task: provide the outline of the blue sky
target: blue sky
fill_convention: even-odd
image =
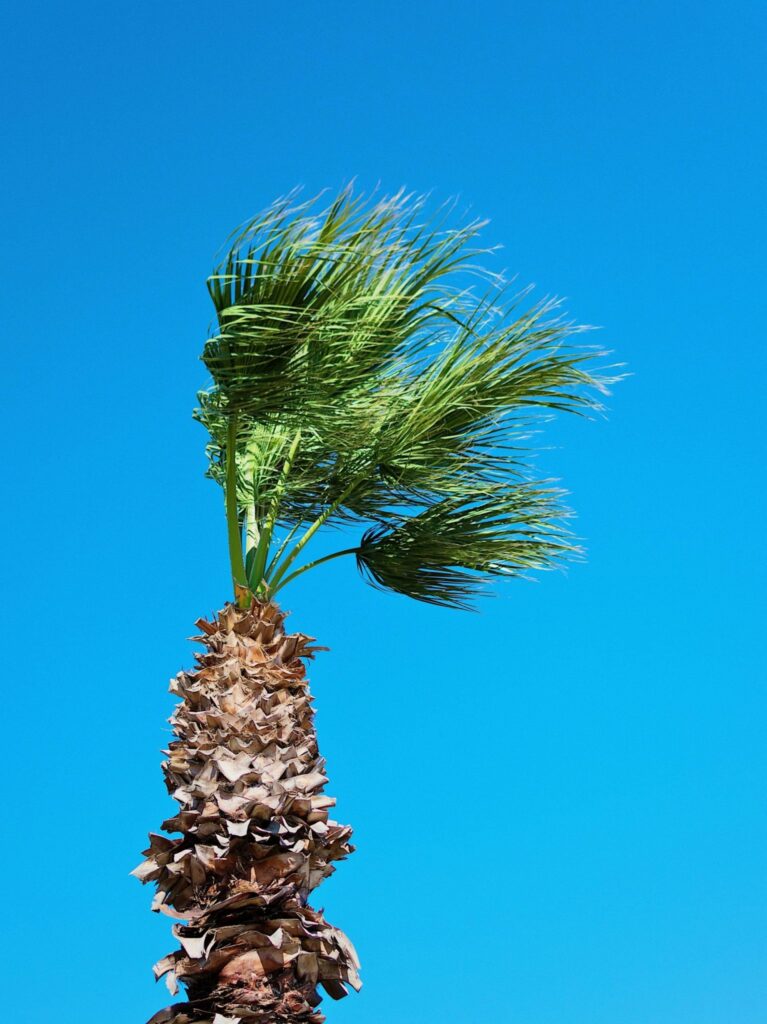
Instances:
[[[144,1020],[167,1001],[148,967],[172,947],[167,922],[149,914],[150,893],[127,875],[169,806],[158,767],[171,706],[166,680],[191,660],[193,622],[229,596],[221,495],[204,477],[203,431],[189,417],[204,371],[197,359],[211,314],[203,282],[229,230],[289,187],[400,186],[461,198],[492,221],[485,238],[505,246],[495,265],[567,300],[574,317],[603,327],[600,338],[630,368],[603,421],[552,423],[539,464],[569,488],[589,561],[531,584],[509,584],[476,615],[439,611],[367,589],[344,562],[331,563],[284,593],[294,624],[333,648],[312,666],[321,739],[341,820],[355,825],[358,851],[316,896],[360,948],[366,985],[361,995],[325,1008],[331,1024],[518,1022],[522,1024],[749,1024],[765,1020],[765,907],[764,470],[765,13],[761,3],[292,3],[28,3],[2,14],[4,378],[7,495],[3,503],[5,639],[4,919],[5,1015],[18,1023]]]

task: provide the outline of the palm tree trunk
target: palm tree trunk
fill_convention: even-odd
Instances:
[[[180,980],[187,989],[187,999],[155,1014],[149,1024],[252,1022],[259,1024],[319,1024],[325,1017],[316,1011],[318,983],[335,999],[346,995],[345,982],[359,990],[357,957],[347,937],[306,904],[310,892],[334,870],[332,862],[352,853],[351,829],[327,819],[335,800],[324,795],[324,762],[319,756],[303,659],[314,655],[309,636],[284,633],[284,615],[275,604],[255,602],[246,611],[228,604],[213,622],[198,620],[204,652],[195,654],[199,668],[179,674],[170,687],[182,699],[171,719],[175,737],[163,766],[167,788],[179,805],[179,812],[161,825],[180,839],[152,833],[145,860],[134,872],[142,882],[155,881],[158,890],[152,908],[175,919],[173,931],[181,946],[153,968],[175,995]]]

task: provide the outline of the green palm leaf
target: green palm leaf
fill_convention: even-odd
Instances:
[[[209,474],[226,489],[233,576],[259,594],[273,593],[303,571],[292,566],[319,528],[371,522],[360,543],[339,553],[355,552],[364,575],[375,585],[439,604],[464,605],[494,577],[552,565],[574,552],[561,529],[561,511],[550,488],[532,484],[526,442],[532,421],[543,414],[596,411],[609,378],[591,369],[598,352],[579,343],[584,329],[560,316],[556,301],[524,305],[528,293],[511,295],[500,278],[479,268],[478,221],[452,224],[453,209],[445,206],[429,219],[423,199],[403,194],[370,202],[346,189],[324,209],[319,197],[303,203],[292,193],[236,233],[208,284],[218,320],[202,354],[212,379],[195,414],[210,432]],[[473,293],[479,280],[485,293]]]
[[[413,516],[394,516],[365,531],[357,553],[358,567],[374,585],[437,605],[464,608],[470,607],[472,598],[482,593],[494,576],[518,576],[528,570],[550,568],[579,551],[571,542],[561,523],[565,513],[558,503],[559,492],[538,486],[521,484],[487,489],[479,495],[445,499]]]

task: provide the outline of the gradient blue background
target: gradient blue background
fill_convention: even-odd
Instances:
[[[349,564],[333,563],[285,593],[294,624],[333,648],[312,667],[321,738],[341,821],[354,823],[358,848],[318,897],[358,945],[365,969],[363,994],[326,1007],[331,1023],[750,1024],[767,1020],[765,911],[764,446],[765,11],[761,3],[474,3],[27,3],[7,8],[2,25],[3,215],[4,623],[3,947],[5,1017],[17,1023],[102,1021],[136,1024],[169,1001],[148,967],[171,947],[168,922],[149,914],[150,893],[127,875],[169,807],[158,768],[171,708],[166,680],[190,661],[193,620],[229,596],[221,495],[204,477],[203,432],[189,417],[204,371],[197,359],[211,313],[203,281],[228,230],[292,185],[334,188],[348,180],[459,195],[493,222],[485,238],[506,246],[496,265],[563,296],[577,318],[604,326],[601,337],[631,369],[604,421],[554,423],[540,464],[569,487],[590,560],[535,584],[510,584],[476,616],[435,610],[365,588]]]

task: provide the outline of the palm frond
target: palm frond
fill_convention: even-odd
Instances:
[[[371,202],[347,189],[324,208],[319,196],[304,203],[291,193],[236,233],[208,284],[217,315],[216,328],[202,352],[213,382],[200,396],[196,417],[209,429],[209,474],[227,490],[230,549],[246,529],[245,552],[231,551],[233,573],[266,590],[301,573],[300,567],[286,575],[297,554],[319,528],[373,522],[360,547],[359,564],[372,582],[426,600],[460,605],[490,578],[544,565],[574,550],[556,531],[552,491],[531,486],[527,441],[534,418],[562,411],[582,414],[597,410],[610,377],[592,367],[600,352],[580,344],[584,328],[566,320],[553,300],[526,305],[528,292],[512,295],[499,277],[479,269],[478,221],[453,224],[449,205],[429,217],[424,199],[403,193]],[[269,544],[278,529],[296,542],[270,557]],[[482,281],[485,294],[474,294],[477,281]]]
[[[587,364],[602,352],[575,345],[573,340],[586,329],[551,315],[557,304],[548,301],[507,322],[499,322],[491,309],[484,324],[464,327],[414,379],[404,381],[380,430],[379,455],[383,472],[402,487],[438,492],[451,491],[451,483],[478,473],[480,478],[510,470],[520,463],[521,451],[509,459],[508,438],[521,435],[537,414],[555,411],[582,412],[601,409],[600,398],[611,379],[588,371]]]
[[[225,395],[231,410],[259,417],[300,409],[331,415],[334,401],[360,385],[375,379],[405,346],[426,343],[426,328],[459,301],[440,284],[445,275],[459,268],[475,251],[468,247],[481,226],[476,221],[446,232],[414,224],[423,203],[401,193],[366,208],[362,199],[345,190],[327,211],[316,213],[317,199],[291,208],[285,199],[243,229],[235,238],[233,247],[208,281],[218,318],[218,331],[206,342],[202,356],[217,388]]]
[[[528,570],[549,568],[577,552],[562,525],[565,512],[559,504],[559,492],[537,485],[518,484],[497,487],[477,496],[445,499],[412,516],[393,516],[367,530],[358,549],[357,558],[359,569],[375,586],[397,592],[431,604],[467,609],[493,577],[519,575]]]

